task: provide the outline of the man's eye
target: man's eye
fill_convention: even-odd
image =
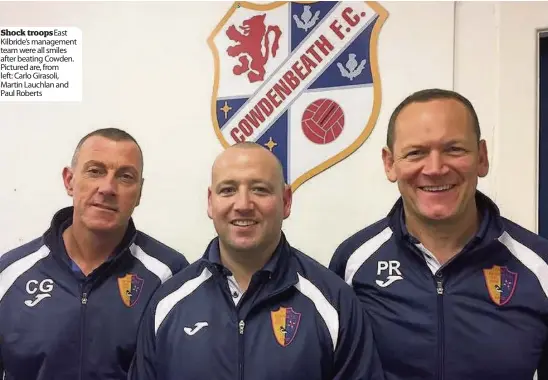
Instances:
[[[232,193],[233,193],[233,189],[231,188],[222,188],[221,190],[220,188],[219,194],[224,195],[228,195]]]
[[[100,169],[95,167],[91,167],[87,169],[87,173],[88,173],[92,175],[97,175],[101,173]]]
[[[406,157],[410,157],[411,158],[419,156],[419,155],[423,153],[419,150],[413,150],[409,152],[406,155]]]
[[[453,146],[448,149],[450,152],[457,153],[465,152],[465,149],[461,147],[455,146]]]
[[[269,193],[269,190],[265,187],[264,187],[258,186],[260,187],[255,187],[254,186],[253,191],[257,193],[264,194]]]
[[[127,182],[131,182],[135,179],[133,175],[126,173],[121,176],[122,179]]]

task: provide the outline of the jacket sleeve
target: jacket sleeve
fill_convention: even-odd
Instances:
[[[343,289],[344,299],[341,303],[339,334],[338,340],[334,355],[334,365],[335,371],[332,380],[384,380],[384,375],[374,340],[370,321],[357,298],[350,287]]]
[[[128,374],[128,380],[156,380],[157,377],[155,365],[156,361],[155,355],[156,345],[156,335],[154,325],[155,303],[151,302],[148,306],[140,325],[137,338],[137,344],[136,351],[131,364]]]

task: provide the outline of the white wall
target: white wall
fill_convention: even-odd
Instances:
[[[467,94],[477,107],[481,123],[490,148],[491,168],[490,176],[482,183],[484,189],[496,200],[504,214],[529,229],[537,232],[537,213],[538,183],[537,179],[538,97],[538,57],[537,44],[539,31],[548,29],[548,2],[476,2],[472,3],[458,3],[456,10],[456,44],[455,89]]]
[[[41,234],[47,227],[54,212],[72,201],[64,192],[61,179],[61,168],[69,162],[74,146],[85,133],[100,127],[117,126],[133,134],[143,147],[145,158],[145,186],[142,202],[134,216],[139,228],[181,251],[192,261],[201,255],[214,230],[206,214],[206,198],[210,166],[222,148],[211,125],[210,106],[213,77],[212,55],[205,40],[231,5],[227,2],[174,2],[162,3],[130,2],[90,3],[0,2],[0,26],[78,26],[83,33],[83,100],[79,103],[0,103],[0,179],[0,252],[12,248]],[[500,202],[503,212],[531,229],[536,230],[536,28],[548,27],[548,17],[542,25],[541,15],[548,14],[548,3],[412,2],[380,2],[390,12],[379,38],[379,63],[383,94],[381,112],[376,126],[369,138],[353,155],[301,185],[295,193],[293,212],[283,228],[293,244],[326,265],[337,245],[350,234],[385,215],[397,197],[397,188],[384,178],[380,156],[391,111],[408,93],[427,87],[453,88],[466,94],[476,106],[488,144],[492,166],[491,174],[479,184],[481,188]]]

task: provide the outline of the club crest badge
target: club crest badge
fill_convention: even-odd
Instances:
[[[134,306],[137,302],[144,284],[144,280],[140,278],[134,274],[126,274],[124,277],[118,278],[118,283],[120,295],[124,304],[128,307]]]
[[[509,271],[507,267],[502,267],[495,265],[490,269],[484,269],[484,275],[487,287],[490,297],[495,304],[502,306],[509,302],[514,293],[517,282],[517,273]]]
[[[280,307],[279,310],[271,312],[271,319],[274,335],[277,342],[283,347],[288,346],[295,338],[300,321],[301,313],[297,313],[291,308]]]

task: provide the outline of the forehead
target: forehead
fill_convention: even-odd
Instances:
[[[140,169],[142,160],[140,151],[138,147],[134,142],[129,140],[117,141],[100,136],[92,136],[85,141],[80,148],[78,154],[78,164],[84,164],[88,161],[92,160],[101,162],[108,166],[133,166]]]
[[[280,181],[277,164],[275,158],[263,148],[234,148],[228,149],[222,153],[214,163],[212,173],[212,181],[214,184],[224,181],[258,181],[271,182]]]
[[[416,139],[429,137],[434,138],[460,139],[465,138],[475,138],[475,132],[473,127],[472,118],[466,106],[454,99],[437,99],[428,101],[412,103],[406,106],[401,112],[396,121],[395,130],[395,142],[402,142],[408,139]]]

